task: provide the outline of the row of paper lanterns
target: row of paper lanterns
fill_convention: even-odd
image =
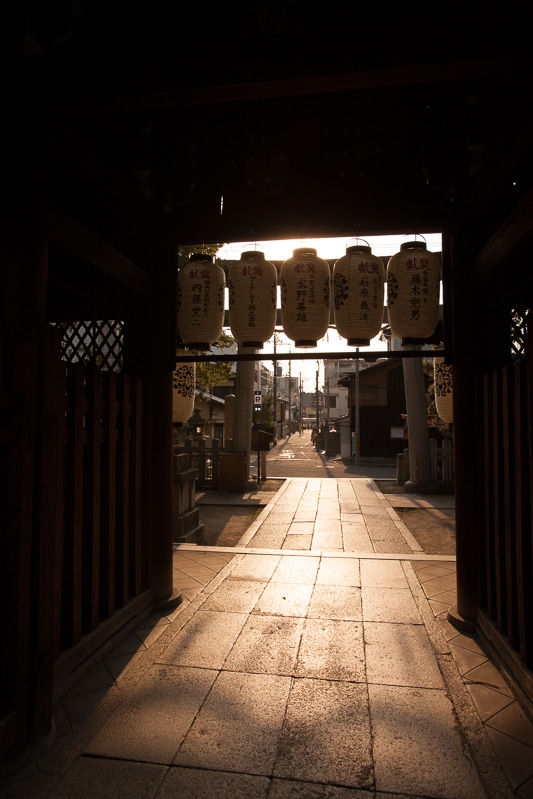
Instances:
[[[285,335],[299,347],[314,347],[327,332],[330,315],[330,292],[333,287],[334,320],[339,335],[346,338],[349,346],[367,346],[380,331],[383,317],[385,270],[381,259],[373,255],[370,247],[358,244],[347,248],[346,254],[334,264],[332,282],[328,263],[317,256],[317,250],[308,247],[294,250],[292,257],[283,262],[280,273],[281,319]],[[387,302],[390,327],[394,335],[406,342],[421,343],[434,334],[438,320],[440,284],[440,265],[438,256],[428,251],[424,242],[415,241],[402,244],[400,251],[389,260],[387,267]],[[229,323],[234,338],[242,347],[259,348],[272,337],[275,329],[277,309],[277,269],[259,250],[243,252],[240,260],[231,265],[227,282],[229,301]],[[178,334],[188,348],[206,350],[220,338],[224,321],[225,273],[210,255],[194,254],[178,273]],[[174,421],[186,421],[192,413],[194,402],[194,371],[191,366],[181,364],[174,373]],[[450,369],[442,360],[435,359],[435,384],[437,409],[443,421],[451,421],[451,375],[445,370]]]
[[[332,288],[335,325],[340,336],[346,338],[349,346],[368,346],[371,339],[379,334],[383,319],[385,272],[383,262],[364,244],[347,247],[346,254],[335,263],[331,281],[329,264],[318,256],[316,250],[308,247],[294,250],[292,257],[283,262],[280,273],[281,318],[284,334],[299,347],[314,347],[326,334],[330,318],[330,292]],[[440,264],[438,256],[428,251],[424,242],[414,241],[402,245],[399,253],[391,257],[387,266],[387,301],[389,322],[393,335],[412,343],[423,343],[434,333],[438,322],[440,281]],[[260,250],[243,252],[240,260],[230,267],[227,283],[229,300],[229,323],[233,337],[242,347],[259,348],[272,337],[275,329],[277,308],[277,269]],[[190,348],[206,350],[221,337],[224,320],[225,273],[210,255],[194,254],[178,273],[178,331],[181,341]]]

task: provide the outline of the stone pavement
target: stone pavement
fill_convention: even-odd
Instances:
[[[175,552],[176,586],[181,586],[186,600],[171,616],[142,619],[135,630],[64,695],[56,704],[57,742],[4,786],[5,796],[81,799],[207,797],[369,799],[434,797],[442,799],[529,797],[533,786],[533,757],[517,759],[514,771],[504,771],[495,754],[489,730],[506,738],[512,751],[533,755],[533,740],[511,690],[475,640],[451,628],[442,616],[453,597],[454,559],[424,555],[408,535],[400,542],[404,525],[395,523],[373,481],[366,479],[288,480],[235,549],[178,546]],[[266,549],[263,526],[284,528],[282,543]],[[282,548],[296,536],[310,536],[307,549]],[[292,525],[308,525],[316,502],[312,532],[291,532]],[[387,535],[397,551],[385,552]],[[497,708],[485,691],[497,695]],[[500,723],[489,725],[501,713]]]

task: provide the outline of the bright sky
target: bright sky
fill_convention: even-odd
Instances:
[[[389,236],[350,238],[295,239],[287,240],[230,243],[225,245],[218,251],[217,256],[226,260],[239,260],[243,252],[255,249],[263,250],[266,260],[279,261],[291,257],[294,249],[304,246],[309,246],[315,248],[318,256],[324,259],[337,259],[345,255],[347,247],[357,243],[368,244],[372,249],[372,253],[378,256],[390,256],[399,251],[401,244],[414,239],[414,235],[395,235]],[[346,357],[350,357],[351,353],[355,354],[355,348],[348,348],[346,340],[340,337],[334,328],[330,328],[325,338],[319,341],[316,349],[307,348],[301,351],[306,353],[321,352],[337,352],[346,351]],[[304,391],[315,391],[317,360],[292,360],[291,374],[298,377],[301,373]],[[419,234],[426,242],[428,251],[440,252],[442,247],[442,238],[440,233]],[[278,341],[277,349],[278,353],[300,352],[294,346],[294,342],[287,338],[281,331],[277,331]],[[369,350],[386,350],[385,343],[376,338],[372,340]],[[289,361],[280,361],[284,375],[289,373]],[[272,338],[263,348],[264,352],[273,352]],[[322,389],[323,377],[322,362],[320,362],[319,384]],[[272,362],[268,361],[268,366],[272,369]]]

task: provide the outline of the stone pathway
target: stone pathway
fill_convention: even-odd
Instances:
[[[171,616],[147,619],[56,704],[56,719],[64,734],[51,749],[5,786],[5,796],[81,799],[237,797],[251,799],[393,799],[504,799],[511,796],[530,797],[533,780],[533,739],[516,699],[475,641],[449,627],[444,614],[453,597],[454,559],[423,555],[370,480],[302,480],[289,481],[263,512],[236,548],[205,548],[182,544],[175,551],[175,585],[183,588],[184,602]],[[494,757],[494,736],[506,738],[515,755],[512,767]],[[266,528],[283,527],[283,538],[276,548],[257,548]],[[307,549],[286,548],[298,536],[307,536]],[[388,552],[377,549],[389,539],[402,551]],[[308,532],[290,531],[293,525],[311,525]],[[366,549],[349,549],[359,541]]]

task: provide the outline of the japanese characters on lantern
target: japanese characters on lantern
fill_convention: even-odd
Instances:
[[[402,244],[400,252],[390,258],[387,268],[387,300],[389,320],[392,332],[396,336],[402,338],[403,343],[422,343],[434,333],[438,322],[440,282],[440,264],[438,256],[428,251],[424,242],[416,241]]]
[[[323,338],[327,330],[329,321],[330,289],[330,272],[328,263],[317,256],[317,251],[312,248],[300,248],[293,251],[293,256],[282,263],[280,280],[281,292],[281,314],[283,329],[288,338],[294,341],[296,347],[315,347],[319,339]]]
[[[276,267],[264,258],[264,254],[258,250],[242,253],[240,261],[233,264],[230,269],[228,281],[229,301],[229,320],[232,333],[237,342],[243,346],[259,348],[273,335],[276,320],[277,280]]]
[[[201,254],[194,254],[188,263],[178,271],[178,332],[182,341],[189,346],[199,349],[207,349],[220,338],[224,320],[224,303],[225,277],[223,269],[214,263],[214,257]]]
[[[335,322],[339,335],[348,339],[348,346],[368,346],[372,338],[379,334],[383,318],[384,292],[384,268],[381,259],[372,255],[370,246],[357,245],[348,248],[346,254],[335,263],[333,271],[334,308]]]

